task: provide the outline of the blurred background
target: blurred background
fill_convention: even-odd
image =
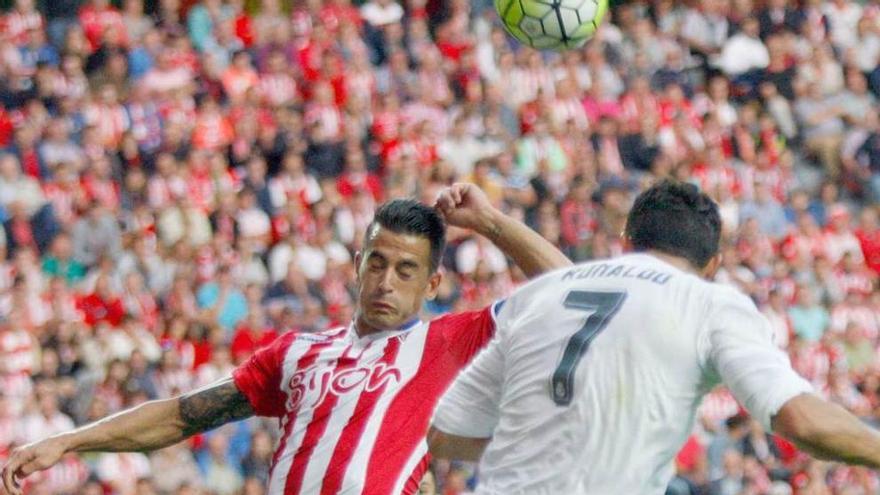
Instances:
[[[880,294],[875,286],[880,262],[880,125],[876,100],[880,87],[880,1],[721,0],[616,2],[595,38],[580,50],[544,54],[521,47],[503,32],[489,0],[247,0],[123,0],[4,0],[0,2],[0,420],[0,456],[17,446],[155,398],[169,397],[218,379],[279,334],[345,324],[352,318],[354,274],[351,262],[376,205],[391,197],[415,197],[430,203],[440,188],[458,180],[480,185],[499,208],[523,220],[577,261],[620,254],[620,235],[631,201],[639,191],[662,177],[694,182],[719,202],[724,220],[724,266],[717,279],[749,294],[773,323],[777,343],[821,393],[872,423],[880,405]],[[73,456],[29,481],[29,494],[261,494],[264,489],[277,431],[275,423],[256,419],[227,426],[158,453]],[[724,389],[706,396],[696,429],[679,455],[670,494],[876,494],[880,488],[876,472],[814,461],[759,428]],[[520,272],[485,239],[452,229],[440,296],[422,309],[425,317],[487,305],[524,281]],[[435,463],[422,493],[467,494],[480,477],[472,465]]]

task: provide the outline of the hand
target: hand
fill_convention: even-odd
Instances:
[[[443,217],[447,224],[452,226],[470,229],[484,234],[492,225],[492,216],[496,211],[483,191],[475,185],[467,183],[457,183],[442,190],[435,203],[434,207]]]
[[[2,480],[6,493],[13,495],[23,495],[20,481],[34,472],[44,470],[56,464],[66,452],[66,448],[60,438],[50,438],[30,444],[14,449],[2,471]]]

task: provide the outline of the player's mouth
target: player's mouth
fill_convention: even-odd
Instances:
[[[380,301],[375,301],[370,304],[375,311],[391,313],[396,310],[395,306],[389,303]]]

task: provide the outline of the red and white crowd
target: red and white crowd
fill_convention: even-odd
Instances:
[[[582,49],[546,54],[518,46],[501,28],[491,3],[485,0],[248,0],[45,0],[10,0],[0,16],[0,405],[0,452],[152,399],[169,397],[223,377],[255,351],[285,331],[316,331],[353,317],[355,279],[352,262],[377,203],[403,195],[430,202],[442,186],[465,180],[481,186],[497,206],[523,220],[578,261],[621,253],[619,235],[634,194],[666,176],[696,183],[719,202],[724,220],[722,283],[736,285],[751,296],[774,325],[777,343],[821,393],[872,423],[880,409],[880,291],[880,209],[880,2],[844,0],[637,0],[613,5],[597,36]],[[256,419],[227,426],[156,453],[74,455],[29,481],[29,494],[263,494],[278,428]],[[715,390],[705,399],[694,433],[677,458],[678,473],[669,494],[870,494],[880,490],[877,473],[811,460],[792,446],[761,431],[725,390]],[[425,316],[482,306],[506,294],[524,278],[496,247],[468,232],[451,230],[440,296],[424,307]],[[472,465],[436,462],[422,493],[466,494],[478,478]]]

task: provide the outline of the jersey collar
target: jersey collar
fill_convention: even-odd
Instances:
[[[356,340],[373,341],[385,338],[410,331],[423,322],[419,317],[415,317],[402,325],[396,328],[373,333],[362,337],[357,332],[355,319],[350,322],[348,329],[348,334],[352,340]]]

